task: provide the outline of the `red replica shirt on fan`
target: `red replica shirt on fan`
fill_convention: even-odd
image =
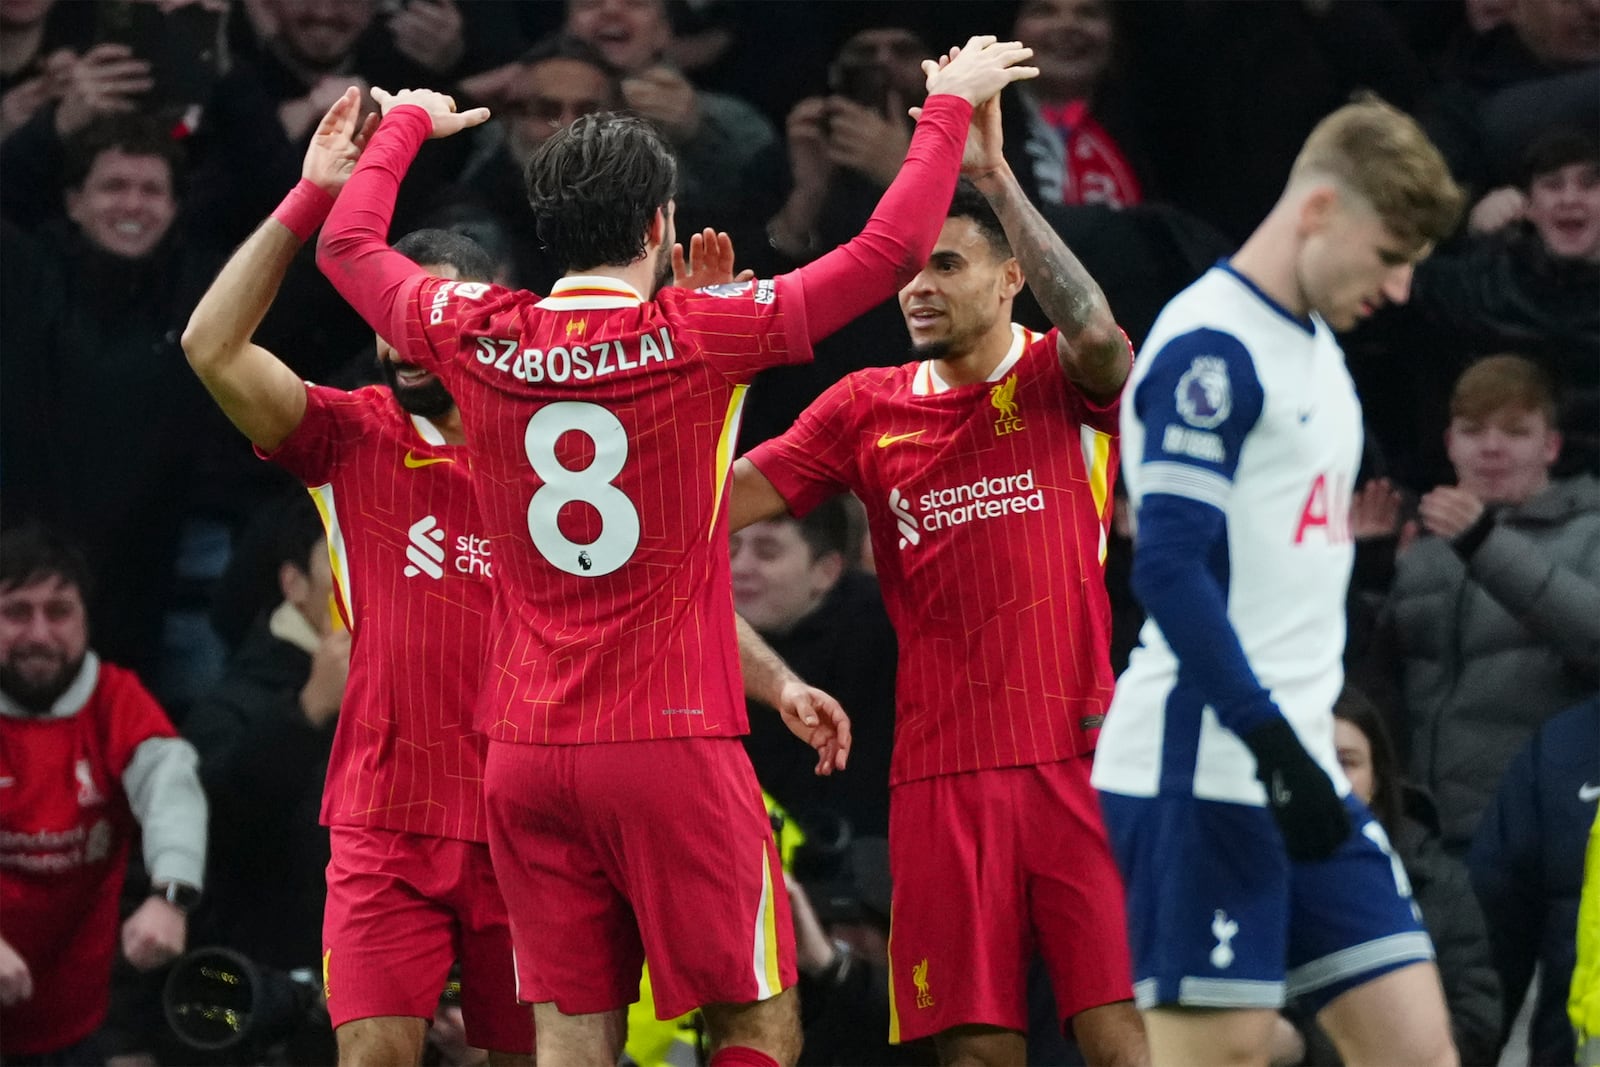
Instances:
[[[480,724],[498,741],[557,744],[743,734],[747,726],[734,630],[724,499],[745,385],[762,368],[811,358],[797,277],[690,290],[664,289],[650,302],[614,278],[568,277],[546,298],[487,285],[427,278],[410,296],[404,351],[440,374],[461,409],[474,464],[474,483],[494,559],[497,597]]]
[[[1054,761],[1090,751],[1114,686],[1109,661],[1110,612],[1102,575],[1116,461],[1117,402],[1095,405],[1065,379],[1056,354],[1056,332],[1040,336],[1014,326],[1015,344],[988,382],[947,388],[931,361],[852,373],[812,404],[788,433],[753,450],[748,457],[799,515],[846,488],[855,492],[867,507],[877,574],[900,641],[892,785],[935,775]]]
[[[327,825],[354,825],[475,841],[487,840],[481,785],[485,740],[471,725],[488,639],[492,558],[473,502],[466,450],[449,446],[431,422],[404,412],[386,388],[374,386],[352,392],[309,386],[304,421],[270,457],[303,481],[315,498],[325,524],[339,607],[352,635],[350,670],[331,754],[321,817]]]
[[[20,954],[32,973],[33,997],[0,1012],[0,1054],[19,1056],[58,1050],[80,1042],[101,1025],[107,1011],[112,964],[119,945],[119,899],[135,824],[121,780],[139,745],[151,738],[177,736],[171,722],[131,671],[90,659],[63,704],[81,687],[86,691],[81,709],[71,715],[27,716],[0,713],[0,935]]]

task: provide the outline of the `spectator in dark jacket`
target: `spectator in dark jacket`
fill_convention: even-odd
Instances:
[[[1548,720],[1511,762],[1479,827],[1469,858],[1472,882],[1487,918],[1492,955],[1503,985],[1506,1026],[1517,1015],[1538,964],[1541,984],[1528,1039],[1531,1064],[1571,1064],[1575,1057],[1573,1033],[1566,1016],[1566,999],[1574,968],[1578,909],[1583,880],[1585,851],[1600,792],[1600,698],[1592,698]]]
[[[1412,780],[1428,789],[1438,804],[1447,849],[1463,857],[1503,770],[1543,720],[1594,692],[1600,664],[1600,482],[1590,475],[1554,480],[1549,474],[1562,445],[1555,424],[1556,405],[1548,379],[1535,364],[1516,355],[1482,359],[1461,376],[1452,399],[1448,449],[1458,478],[1423,495],[1418,507],[1422,535],[1397,560],[1395,581],[1362,672],[1363,689],[1393,713]]]
[[[160,621],[172,598],[179,534],[187,517],[201,509],[219,508],[257,483],[248,448],[237,443],[188,370],[176,338],[215,264],[204,248],[189,240],[180,218],[177,176],[181,153],[161,129],[140,120],[114,119],[92,125],[69,143],[65,168],[70,225],[48,226],[33,237],[32,259],[6,266],[27,269],[34,296],[9,305],[2,365],[7,413],[14,416],[3,436],[8,508],[42,515],[84,547],[96,574],[115,568],[116,581],[103,581],[93,606],[96,645],[108,656],[138,671],[149,685],[158,685]],[[31,337],[35,347],[9,343]]]
[[[1423,124],[1446,157],[1456,178],[1482,192],[1515,177],[1513,171],[1527,147],[1552,127],[1570,125],[1593,130],[1600,112],[1600,0],[1520,0],[1510,6],[1505,23],[1478,35],[1467,49],[1455,56],[1450,77],[1429,95],[1421,110]]]
[[[751,732],[743,739],[760,783],[809,835],[843,817],[855,835],[887,836],[897,645],[875,578],[849,565],[849,521],[844,497],[828,501],[800,520],[787,517],[752,525],[732,535],[730,553],[735,608],[799,675],[837,698],[851,715],[855,737],[849,775],[818,777],[807,763],[794,759],[788,733],[772,710],[753,704],[750,710]]]
[[[1347,687],[1334,706],[1336,752],[1354,793],[1367,804],[1388,836],[1434,946],[1460,1062],[1469,1065],[1493,1063],[1497,1055],[1502,1020],[1499,980],[1491,961],[1488,935],[1464,865],[1442,848],[1437,814],[1426,794],[1405,782],[1378,709],[1357,690]],[[1334,1062],[1317,1055],[1320,1048],[1332,1053],[1331,1044],[1313,1038],[1311,1063]]]
[[[1578,422],[1592,427],[1600,422],[1600,408],[1595,399],[1600,386],[1600,306],[1600,142],[1592,132],[1569,128],[1540,139],[1525,155],[1517,183],[1489,192],[1470,211],[1468,235],[1417,267],[1408,305],[1390,310],[1351,340],[1351,365],[1379,439],[1397,464],[1397,477],[1420,488],[1442,476],[1447,469],[1441,446],[1446,396],[1456,376],[1472,358],[1507,351],[1523,353],[1541,364],[1554,378],[1559,391],[1585,405]],[[1401,366],[1392,356],[1398,350],[1408,353]]]
[[[284,601],[258,621],[230,662],[222,679],[194,708],[184,730],[201,754],[201,776],[212,802],[212,921],[217,940],[257,961],[286,970],[319,966],[325,893],[324,872],[330,855],[327,831],[318,821],[322,788],[348,665],[349,633],[334,626],[331,610],[332,580],[326,543],[309,497],[299,493],[285,511],[279,542],[279,572]]]

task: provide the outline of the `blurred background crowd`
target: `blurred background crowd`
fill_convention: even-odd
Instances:
[[[495,114],[480,130],[425,145],[402,190],[393,237],[426,225],[460,230],[489,250],[501,282],[543,292],[559,274],[534,235],[521,172],[538,145],[583,113],[628,108],[658,124],[679,157],[678,233],[710,226],[732,233],[739,265],[771,277],[856,234],[904,157],[924,58],[981,31],[1032,46],[1041,76],[1005,96],[1006,152],[1041,209],[1097,279],[1137,348],[1162,305],[1243,238],[1272,204],[1312,124],[1364,88],[1419,116],[1472,198],[1460,231],[1417,268],[1410,296],[1342,338],[1367,416],[1367,447],[1352,527],[1359,545],[1340,748],[1402,853],[1435,938],[1464,1063],[1495,1062],[1531,984],[1542,990],[1526,1052],[1537,1063],[1573,1061],[1564,1011],[1583,852],[1600,776],[1600,0],[550,0],[0,0],[0,501],[6,526],[41,522],[86,553],[90,642],[104,660],[133,669],[197,749],[211,812],[208,891],[190,920],[189,945],[225,944],[271,970],[316,972],[327,841],[316,810],[348,653],[326,612],[331,581],[317,511],[289,475],[257,459],[204,393],[178,347],[185,321],[224,259],[295,182],[314,123],[347,86],[434,87]],[[930,1050],[885,1046],[886,831],[895,652],[854,503],[840,499],[804,520],[761,523],[732,540],[735,604],[805,678],[837,695],[855,720],[857,751],[847,775],[818,780],[772,714],[753,715],[749,753],[786,829],[805,839],[793,852],[811,1064],[931,1062]],[[345,387],[378,380],[371,334],[316,270],[308,246],[257,337],[307,379]],[[765,441],[843,373],[909,358],[899,310],[891,301],[819,345],[815,365],[767,371],[750,392],[740,446]],[[162,1062],[216,1062],[174,1041],[161,1018],[159,981],[122,963],[104,1050]],[[1416,514],[1430,490],[1457,484],[1492,506],[1492,521],[1468,567]],[[1122,512],[1108,568],[1121,670],[1141,619],[1126,583],[1131,528]],[[1071,1063],[1041,992],[1038,1055]],[[450,1031],[447,1003],[433,1034],[440,1061],[472,1062]],[[692,1031],[680,1030],[639,1058],[692,1056]],[[1329,1056],[1310,1026],[1294,1057]],[[318,1044],[269,1055],[318,1063]],[[1044,326],[1025,297],[1018,318]]]

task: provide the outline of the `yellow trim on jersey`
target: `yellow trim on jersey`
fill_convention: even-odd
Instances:
[[[894,975],[893,932],[893,918],[891,913],[890,929],[886,949],[888,960],[889,1023],[889,1044],[896,1045],[901,1043],[899,1012],[896,999],[897,988]]]
[[[350,626],[354,625],[353,611],[347,560],[347,551],[338,517],[332,484],[327,484],[307,488],[317,508],[326,536],[327,549],[336,592],[343,609],[345,620]]]
[[[775,899],[776,885],[782,881],[781,876],[773,870],[771,855],[763,845],[762,858],[764,872],[763,887],[764,896],[762,932],[765,963],[765,980],[769,996],[775,995],[783,990],[779,953],[778,932],[775,910]]]
[[[1112,437],[1085,424],[1080,426],[1081,442],[1085,462],[1087,477],[1101,529],[1099,552],[1099,560],[1102,564],[1106,561],[1107,543],[1104,527],[1111,491],[1109,475],[1109,462]]]
[[[756,1000],[766,1000],[782,992],[781,971],[779,967],[774,892],[776,882],[767,850],[763,842],[761,854],[762,887],[754,922],[752,948],[753,977],[756,983]]]
[[[714,536],[728,476],[731,470],[743,405],[748,385],[737,385],[733,389],[716,448],[714,478],[714,503],[707,538]]]

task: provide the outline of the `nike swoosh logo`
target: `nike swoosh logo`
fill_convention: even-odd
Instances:
[[[892,444],[917,437],[927,431],[919,430],[913,432],[893,435],[886,433],[880,436],[877,442],[877,447],[884,448]]]
[[[444,457],[427,458],[423,457],[417,457],[413,452],[408,450],[403,459],[404,466],[409,469],[416,469],[440,463],[452,463],[456,461],[452,458]]]
[[[1578,789],[1578,796],[1581,802],[1588,802],[1600,799],[1600,785],[1589,784],[1585,784]]]

